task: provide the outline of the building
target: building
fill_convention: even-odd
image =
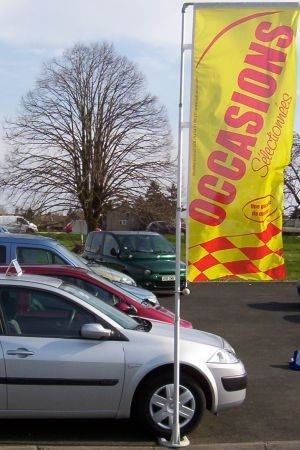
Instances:
[[[105,222],[105,230],[123,231],[121,230],[128,231],[140,230],[140,223],[137,215],[134,210],[130,207],[128,203],[123,203],[123,204],[107,212]]]

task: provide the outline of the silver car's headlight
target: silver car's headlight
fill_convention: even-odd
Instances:
[[[212,363],[225,364],[229,364],[238,363],[239,361],[238,357],[236,355],[233,350],[227,349],[219,349],[213,356],[209,358],[207,362]]]
[[[223,348],[230,351],[234,353],[236,353],[233,347],[224,339],[223,340]]]

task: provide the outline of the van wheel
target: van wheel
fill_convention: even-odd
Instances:
[[[165,373],[157,376],[152,380],[148,380],[139,392],[135,401],[135,405],[134,416],[140,423],[144,427],[152,434],[159,437],[170,437],[172,432],[173,412],[173,399],[174,393],[173,374]],[[182,373],[180,378],[179,401],[179,417],[180,431],[182,435],[186,434],[198,425],[202,418],[206,405],[206,401],[205,396],[202,390],[191,376]]]

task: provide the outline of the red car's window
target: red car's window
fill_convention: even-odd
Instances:
[[[6,247],[4,246],[0,246],[0,262],[1,264],[5,264],[6,262]]]

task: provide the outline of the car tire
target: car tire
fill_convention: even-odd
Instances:
[[[134,417],[146,430],[157,437],[161,437],[170,438],[172,431],[172,427],[171,423],[173,412],[172,402],[173,388],[173,373],[169,372],[160,374],[152,379],[147,380],[138,393],[135,400]],[[182,436],[194,429],[201,421],[206,405],[206,399],[204,393],[200,387],[191,376],[183,373],[180,377],[180,383],[179,402],[181,396],[183,403],[180,407],[179,415],[180,431]],[[186,412],[189,417],[184,416],[181,411]]]

